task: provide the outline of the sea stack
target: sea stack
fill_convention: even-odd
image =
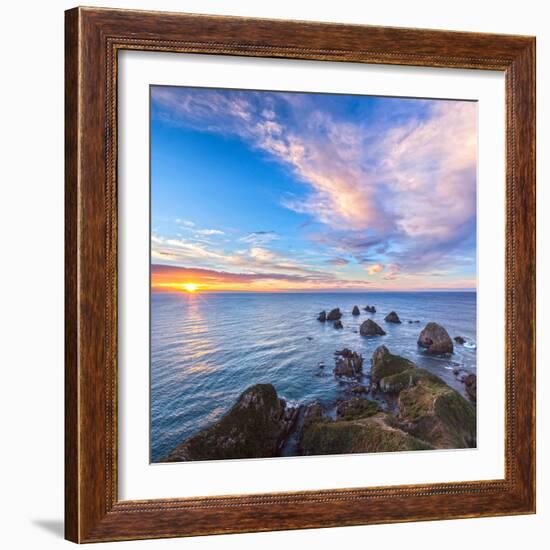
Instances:
[[[447,331],[440,325],[434,322],[429,322],[421,332],[418,339],[418,345],[424,348],[426,348],[428,353],[436,355],[442,354],[453,353],[454,350],[453,343]]]
[[[399,324],[402,322],[401,321],[399,317],[395,311],[391,311],[385,318],[385,319],[386,322]]]
[[[339,320],[342,316],[342,314],[339,308],[335,308],[330,311],[326,318],[326,320],[331,321],[335,321]]]
[[[326,314],[326,310],[325,312],[324,310],[320,312],[318,316],[318,321],[323,322],[325,322],[327,317]]]
[[[355,316],[360,315],[360,311],[357,305],[356,304],[353,308],[352,312],[353,313],[351,314]]]
[[[335,321],[333,326],[334,326],[335,329],[343,329],[343,325],[341,321],[340,320],[336,320],[338,321]]]
[[[368,319],[362,323],[360,327],[360,334],[363,336],[367,336],[386,335],[385,331],[375,322],[370,319]]]
[[[364,310],[370,313],[376,313],[376,309],[375,306],[374,306],[367,305]]]

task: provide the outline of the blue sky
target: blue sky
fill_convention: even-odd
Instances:
[[[469,102],[321,94],[153,86],[151,90],[151,187],[153,284],[160,287],[193,281],[206,290],[281,290],[444,289],[475,288],[477,104]]]

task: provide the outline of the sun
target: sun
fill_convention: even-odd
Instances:
[[[198,290],[198,285],[194,283],[184,283],[182,286],[184,290],[190,293],[192,293]]]

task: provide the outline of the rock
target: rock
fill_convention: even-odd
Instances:
[[[317,319],[321,322],[325,322],[327,319],[326,310],[325,312],[324,310],[320,312]]]
[[[385,335],[385,332],[377,323],[370,319],[368,319],[362,323],[360,327],[360,335],[364,336]]]
[[[335,329],[343,329],[343,325],[341,321],[340,320],[336,320],[338,321],[335,321],[333,326],[334,326]]]
[[[399,324],[402,322],[401,321],[395,311],[391,311],[385,318],[385,319],[386,322]]]
[[[351,314],[355,316],[360,315],[360,311],[357,305],[356,304],[353,308],[352,312],[353,313]]]
[[[350,388],[350,392],[354,394],[364,394],[369,393],[370,389],[369,387],[361,384],[356,384]]]
[[[429,322],[421,332],[418,339],[418,345],[427,349],[428,353],[433,354],[440,354],[453,353],[454,350],[452,341],[447,331],[440,325],[434,322]]]
[[[436,376],[420,372],[414,385],[401,391],[398,401],[399,419],[401,427],[413,436],[429,443],[436,448],[461,448],[476,447],[476,417],[475,408],[467,400]]]
[[[365,308],[365,312],[366,311],[370,313],[376,313],[376,308],[374,306],[370,306],[368,304]]]
[[[307,336],[307,340],[310,341],[314,340],[313,339],[313,337],[309,336]]]
[[[363,357],[355,352],[354,352],[346,348],[338,353],[338,357],[336,360],[336,365],[333,373],[337,376],[343,376],[353,378],[360,376],[362,374],[363,362]]]
[[[295,424],[299,413],[299,407],[288,407],[283,399],[278,398],[275,388],[270,384],[257,384],[246,389],[240,396],[235,404],[219,421],[179,444],[165,459],[165,461],[182,461],[273,457],[277,455],[284,441]]]
[[[475,403],[477,399],[477,377],[474,373],[469,373],[463,380],[465,386],[466,392],[470,400]]]
[[[326,317],[326,320],[330,321],[334,321],[339,320],[342,316],[342,314],[339,308],[334,308],[336,309],[332,309]]]
[[[303,424],[300,440],[303,455],[319,455],[403,451],[433,449],[431,445],[412,436],[395,426],[395,419],[387,414],[379,412],[373,415],[364,416],[357,418],[331,420],[326,418]]]
[[[388,377],[402,373],[416,368],[415,364],[411,361],[400,356],[391,354],[386,346],[381,345],[374,352],[371,359],[371,382],[379,387],[381,381]]]
[[[464,344],[466,340],[462,337],[460,336],[456,336],[455,338],[454,336],[454,341],[458,344],[462,345]]]

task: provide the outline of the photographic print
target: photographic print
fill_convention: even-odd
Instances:
[[[162,86],[150,86],[151,230],[150,276],[151,462],[160,462],[283,457],[476,448],[476,281],[477,102],[472,101],[293,92]]]

